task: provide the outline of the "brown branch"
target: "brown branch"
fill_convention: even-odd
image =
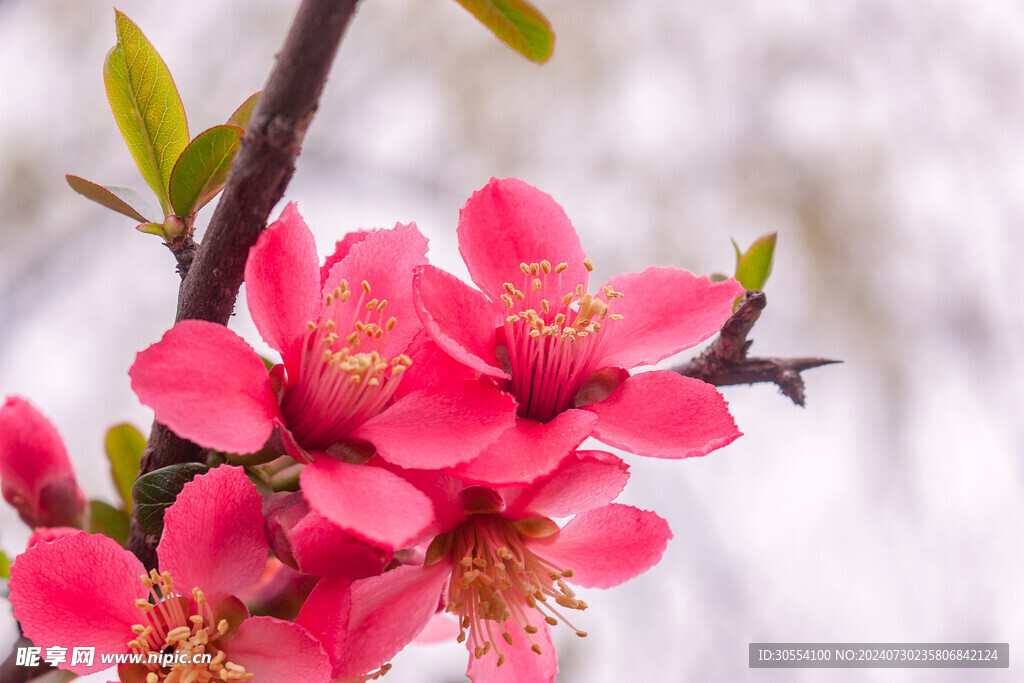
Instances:
[[[26,683],[54,669],[48,664],[41,662],[37,666],[29,667],[17,664],[16,657],[18,649],[29,647],[33,645],[29,639],[22,635],[16,642],[10,654],[0,667],[0,680],[12,683]]]
[[[318,102],[346,26],[354,13],[358,0],[303,0],[248,126],[226,182],[225,188],[201,243],[190,262],[179,260],[179,269],[185,272],[179,291],[176,320],[199,319],[226,325],[231,314],[243,277],[245,262],[249,251],[265,227],[271,210],[279,202],[294,172],[304,136],[318,106]],[[155,421],[141,462],[140,475],[168,465],[203,461],[200,447],[177,436]],[[156,537],[148,536],[133,522],[127,546],[149,567],[154,566]]]
[[[717,386],[771,382],[776,384],[782,393],[791,399],[796,405],[804,406],[805,399],[803,379],[800,374],[803,370],[843,361],[808,357],[798,358],[748,358],[747,352],[752,342],[747,337],[766,305],[766,297],[762,291],[748,291],[737,309],[724,325],[718,337],[699,357],[672,369],[680,374],[698,379]]]

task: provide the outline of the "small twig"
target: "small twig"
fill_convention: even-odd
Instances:
[[[804,383],[800,373],[805,370],[843,361],[810,357],[794,358],[747,358],[747,352],[752,342],[747,337],[766,305],[766,297],[762,291],[748,291],[737,309],[724,325],[718,337],[699,357],[672,369],[680,374],[698,379],[717,386],[771,382],[776,384],[782,393],[798,405],[805,406]]]
[[[227,325],[242,281],[247,254],[265,227],[271,210],[279,202],[292,176],[304,136],[318,106],[318,102],[346,26],[354,13],[358,0],[303,0],[248,126],[226,182],[225,188],[202,241],[190,263],[179,260],[179,270],[186,271],[179,292],[176,320],[199,319]],[[139,476],[168,465],[203,461],[200,447],[173,434],[169,429],[154,421],[139,472]],[[148,568],[155,566],[156,537],[146,535],[133,521],[127,546]]]

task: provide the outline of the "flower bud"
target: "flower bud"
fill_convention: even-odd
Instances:
[[[31,527],[52,526],[81,526],[87,498],[79,487],[61,437],[50,421],[25,399],[14,396],[7,398],[0,410],[0,489],[5,500],[17,509],[23,521]]]
[[[306,574],[353,579],[379,575],[392,559],[391,552],[360,540],[311,510],[301,493],[278,493],[265,498],[263,507],[267,539],[276,556],[285,564]]]

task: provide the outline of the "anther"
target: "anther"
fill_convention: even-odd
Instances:
[[[191,629],[187,626],[179,626],[169,631],[165,637],[166,643],[172,643],[187,637],[191,634]]]

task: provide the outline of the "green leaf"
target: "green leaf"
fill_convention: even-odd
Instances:
[[[158,535],[162,533],[165,511],[173,502],[184,486],[196,476],[209,470],[208,466],[198,463],[183,463],[162,468],[144,475],[137,480],[133,486],[134,510],[135,517],[142,528],[149,533]]]
[[[163,223],[157,222],[151,222],[138,225],[136,228],[140,232],[157,235],[163,237],[165,236]]]
[[[127,512],[131,513],[132,499],[132,487],[138,472],[143,451],[146,445],[146,439],[135,427],[129,424],[118,424],[107,431],[105,444],[106,452],[111,465],[112,477],[123,502],[122,508]]]
[[[227,124],[237,126],[244,129],[247,128],[249,120],[254,109],[260,98],[262,91],[258,91],[244,101],[227,120]]]
[[[167,190],[173,166],[189,141],[187,122],[181,99],[167,66],[155,49],[135,24],[122,12],[115,10],[116,20],[117,44],[108,52],[104,66],[104,80],[108,99],[117,125],[143,177],[156,195],[166,216],[170,207]]]
[[[102,534],[115,540],[122,545],[126,542],[129,532],[129,516],[124,512],[100,500],[92,500],[90,504],[90,525],[89,532]]]
[[[531,60],[542,63],[548,60],[553,49],[554,37],[550,24],[544,15],[526,0],[456,0],[466,9],[491,30],[501,40]]]
[[[10,562],[6,555],[3,551],[0,551],[0,578],[6,579],[10,579]]]
[[[772,270],[774,253],[777,237],[777,233],[773,232],[761,236],[755,240],[749,248],[738,259],[736,271],[736,278],[746,290],[761,290]]]
[[[156,216],[151,199],[129,188],[116,186],[103,186],[71,174],[66,174],[65,178],[72,189],[81,195],[114,211],[140,222],[147,222],[151,220],[145,214]]]
[[[185,148],[174,167],[169,184],[171,205],[178,217],[186,218],[197,211],[214,197],[222,189],[232,161],[240,145],[244,129],[233,125],[219,125],[202,132]]]

